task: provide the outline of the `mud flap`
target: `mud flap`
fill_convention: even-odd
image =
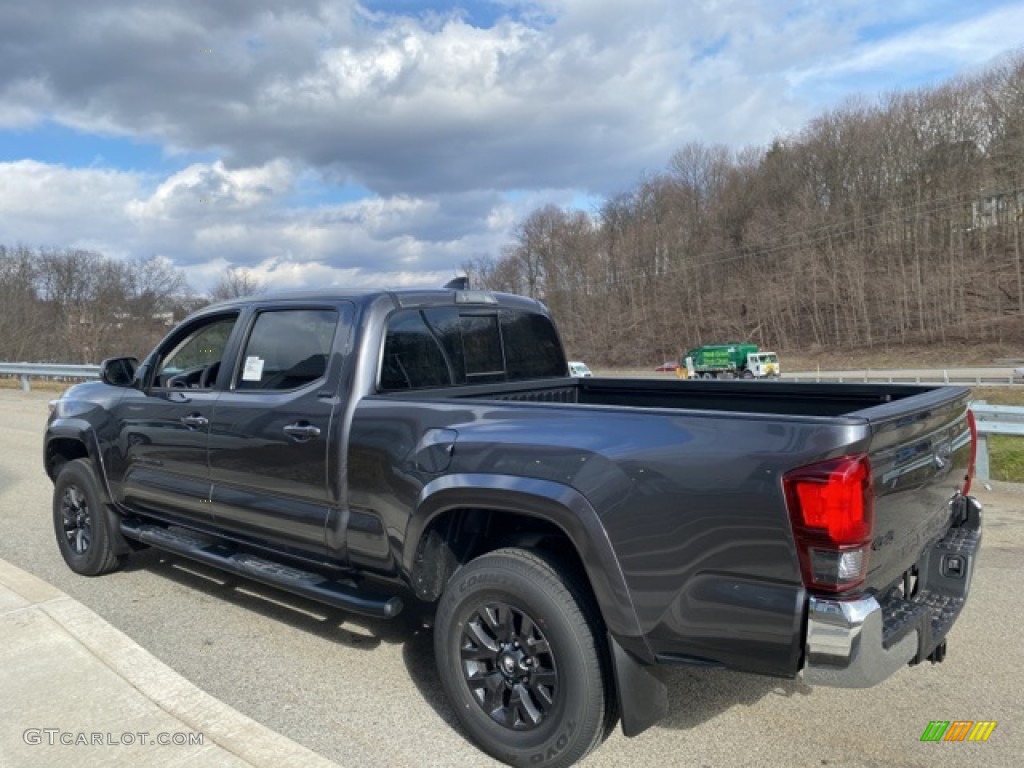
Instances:
[[[667,714],[668,708],[667,686],[657,678],[650,667],[641,663],[619,645],[619,643],[609,634],[608,639],[612,653],[613,669],[618,700],[623,734],[628,737],[636,736],[658,722]]]

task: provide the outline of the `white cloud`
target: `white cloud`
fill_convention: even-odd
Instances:
[[[130,217],[141,220],[156,220],[169,221],[181,218],[185,215],[205,220],[222,216],[225,211],[251,210],[269,205],[274,199],[290,189],[294,179],[290,165],[284,160],[274,160],[260,167],[229,170],[221,160],[210,164],[193,164],[175,173],[157,186],[154,192],[145,200],[134,200],[128,204],[127,212]]]
[[[807,66],[794,69],[788,77],[794,88],[825,86],[838,83],[845,87],[851,79],[859,79],[866,94],[873,95],[876,90],[893,90],[907,82],[915,83],[920,75],[932,79],[936,71],[969,71],[982,67],[1007,50],[1019,49],[1024,41],[1020,32],[1024,27],[1024,4],[1010,4],[990,10],[982,15],[951,22],[925,17],[924,22],[897,35],[865,40],[841,48]]]
[[[275,286],[324,285],[370,287],[407,285],[434,286],[448,279],[469,259],[498,251],[512,217],[511,206],[492,194],[475,203],[473,225],[451,226],[450,200],[405,197],[378,198],[306,209],[288,208],[287,200],[294,177],[287,165],[276,161],[254,168],[226,169],[222,163],[195,164],[164,179],[113,170],[73,169],[28,160],[0,164],[0,231],[20,233],[16,241],[31,246],[87,248],[117,257],[163,255],[184,269],[197,290],[208,290],[227,266],[246,266]]]
[[[657,172],[684,142],[766,145],[775,136],[798,131],[812,115],[854,91],[877,92],[982,63],[1020,41],[1024,7],[1014,2],[972,14],[954,0],[801,2],[635,0],[508,0],[495,23],[475,27],[472,3],[409,14],[366,9],[352,0],[180,0],[153,6],[120,0],[37,0],[30,14],[18,3],[0,4],[0,132],[50,120],[85,132],[155,141],[166,150],[215,160],[163,172],[75,168],[33,161],[0,165],[0,233],[29,245],[92,245],[109,253],[147,256],[158,252],[187,267],[199,287],[226,263],[258,267],[282,282],[326,280],[329,273],[351,281],[430,284],[471,257],[497,254],[515,223],[537,206],[628,191],[644,173]],[[297,202],[323,179],[369,191],[366,200],[309,207]]]
[[[90,168],[78,169],[46,164],[31,160],[22,160],[11,163],[0,163],[0,231],[26,245],[59,247],[88,243],[103,244],[111,250],[124,250],[109,228],[110,221],[122,217],[126,203],[139,194],[143,180],[140,174]]]

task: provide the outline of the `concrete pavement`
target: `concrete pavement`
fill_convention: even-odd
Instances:
[[[195,765],[229,768],[294,766],[298,768],[336,768],[336,764],[245,716],[193,685],[114,627],[58,589],[0,559],[0,764],[3,768],[114,766],[145,765],[149,768]]]

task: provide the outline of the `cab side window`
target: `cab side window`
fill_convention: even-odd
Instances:
[[[222,360],[237,319],[237,313],[226,316],[212,317],[196,321],[170,342],[166,349],[161,352],[153,382],[153,387],[169,389],[208,389],[213,387],[220,369]]]
[[[294,390],[324,378],[338,323],[338,311],[331,309],[264,310],[257,316],[245,345],[239,365],[234,377],[233,386],[240,390]]]

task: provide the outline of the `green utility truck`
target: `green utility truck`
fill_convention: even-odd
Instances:
[[[776,378],[781,374],[777,355],[773,352],[761,352],[756,345],[736,342],[727,344],[705,345],[689,350],[683,358],[681,370],[687,378],[762,378],[771,377]]]

